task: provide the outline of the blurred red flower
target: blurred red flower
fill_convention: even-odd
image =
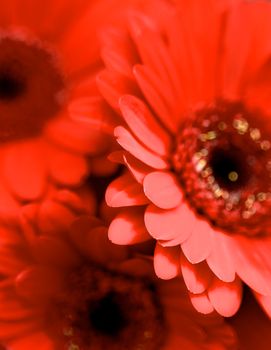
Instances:
[[[116,350],[133,349],[142,346],[149,350],[173,350],[183,348],[190,350],[236,349],[237,344],[234,331],[224,322],[223,318],[215,313],[205,316],[198,313],[194,310],[188,297],[184,292],[185,288],[183,283],[179,278],[166,283],[155,278],[151,261],[142,258],[134,257],[127,247],[121,247],[113,244],[108,240],[106,227],[97,218],[82,214],[88,210],[88,197],[84,191],[84,198],[78,193],[65,192],[65,198],[70,200],[61,204],[56,199],[40,204],[32,204],[23,208],[20,228],[9,230],[3,228],[1,234],[1,260],[6,263],[1,264],[0,299],[0,341],[10,350],[38,349],[47,350],[72,349],[99,350],[111,348]],[[58,199],[64,195],[60,192],[55,194]]]
[[[118,22],[127,7],[137,3],[137,0],[124,1],[118,0],[86,1],[87,0],[48,1],[45,7],[42,3],[32,0],[23,1],[12,0],[7,3],[1,1],[0,28],[0,141],[1,145],[0,150],[0,219],[8,222],[15,218],[22,202],[35,200],[41,198],[50,182],[63,186],[79,186],[92,169],[92,173],[108,174],[116,168],[107,161],[105,155],[111,147],[112,133],[111,119],[116,117],[108,110],[105,103],[98,97],[94,81],[95,72],[101,64],[97,34],[99,27],[106,23]]]

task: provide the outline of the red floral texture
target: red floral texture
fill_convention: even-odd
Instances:
[[[78,186],[90,174],[107,175],[114,170],[115,166],[109,163],[105,156],[112,145],[112,113],[97,94],[93,77],[101,63],[99,56],[97,33],[99,26],[119,20],[127,7],[137,3],[137,0],[126,1],[120,0],[92,1],[82,0],[50,1],[44,6],[39,2],[33,0],[21,1],[11,0],[8,4],[1,0],[0,31],[0,120],[1,125],[0,138],[0,219],[8,222],[15,218],[22,202],[35,200],[41,198],[50,182],[63,186]]]
[[[133,349],[142,346],[149,350],[176,350],[182,348],[190,350],[236,349],[236,338],[231,328],[223,322],[223,318],[215,313],[205,316],[195,311],[184,291],[185,287],[179,278],[166,283],[155,279],[151,262],[134,256],[128,248],[115,245],[108,240],[106,227],[98,219],[83,214],[90,211],[89,205],[90,199],[86,192],[75,193],[65,190],[58,193],[46,202],[29,204],[22,209],[20,226],[9,230],[1,228],[0,330],[0,341],[10,350],[40,349],[45,350],[77,349],[88,350],[100,350],[109,348],[115,350]]]
[[[214,310],[225,316],[232,316],[239,308],[242,297],[242,280],[252,288],[267,313],[271,316],[270,299],[271,295],[270,178],[271,151],[269,118],[271,111],[269,94],[271,69],[270,64],[271,4],[264,1],[249,2],[245,1],[210,0],[206,1],[191,0],[178,2],[177,9],[166,14],[163,23],[140,11],[130,15],[126,30],[116,28],[103,37],[104,52],[114,52],[114,61],[110,55],[104,55],[106,69],[98,75],[98,85],[101,93],[114,110],[123,118],[123,123],[114,129],[116,140],[123,150],[112,154],[111,159],[126,166],[127,172],[111,183],[105,196],[109,206],[122,208],[109,227],[109,237],[112,242],[123,246],[153,239],[157,241],[154,253],[154,266],[157,276],[163,279],[170,279],[182,274],[194,306],[202,313],[208,313]]]

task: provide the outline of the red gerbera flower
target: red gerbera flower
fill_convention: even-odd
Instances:
[[[101,98],[95,97],[96,91],[93,81],[94,73],[99,65],[97,29],[101,24],[117,21],[127,6],[138,2],[133,0],[126,2],[121,0],[91,1],[82,0],[48,1],[44,7],[41,2],[31,0],[23,1],[12,0],[8,3],[2,2],[0,20],[0,119],[1,123],[0,144],[0,219],[9,221],[16,216],[16,212],[21,202],[36,200],[43,195],[49,180],[63,186],[78,186],[88,174],[91,168],[93,173],[110,172],[112,165],[104,167],[104,161],[100,159],[111,146],[111,138],[107,135],[111,132],[110,119],[113,113],[108,110],[106,119],[102,120],[99,113],[101,109],[105,112],[106,107]],[[93,160],[89,163],[87,158],[90,154]]]
[[[0,301],[0,340],[11,350],[38,349],[47,350],[74,349],[91,350],[114,349],[118,350],[144,348],[151,350],[173,350],[183,348],[190,350],[236,349],[235,335],[231,328],[223,322],[223,318],[216,314],[205,316],[201,315],[194,310],[184,292],[184,286],[180,279],[165,283],[154,279],[152,265],[149,261],[133,257],[126,247],[115,246],[108,240],[106,227],[96,217],[82,216],[72,219],[76,208],[77,216],[82,212],[76,200],[70,200],[69,207],[65,204],[56,211],[47,212],[47,222],[53,222],[53,230],[40,224],[40,218],[43,211],[39,205],[30,205],[24,208],[20,228],[1,232],[1,254],[9,263],[1,264]],[[81,202],[81,209],[87,207]]]
[[[115,129],[115,136],[123,151],[112,154],[111,159],[124,163],[129,171],[111,183],[106,194],[107,203],[113,207],[124,207],[110,225],[109,237],[112,242],[119,244],[132,244],[153,238],[157,240],[154,256],[155,273],[161,278],[170,279],[182,273],[193,303],[200,312],[207,313],[216,310],[224,316],[234,315],[240,304],[242,291],[241,280],[248,284],[257,294],[267,312],[271,313],[270,303],[271,289],[271,234],[270,230],[271,186],[271,133],[269,120],[271,111],[269,93],[271,68],[270,64],[271,4],[265,0],[256,2],[221,0],[184,0],[158,21],[142,12],[131,14],[126,30],[116,29],[104,39],[105,53],[110,49],[115,59],[105,54],[106,70],[99,75],[98,82],[102,95],[122,117],[125,122]]]

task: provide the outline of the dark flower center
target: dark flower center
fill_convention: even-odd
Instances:
[[[262,115],[249,112],[241,103],[228,103],[224,101],[218,101],[215,105],[195,112],[180,129],[173,161],[173,166],[178,176],[186,198],[197,214],[204,217],[213,225],[223,229],[230,233],[243,233],[248,235],[265,234],[269,232],[270,221],[269,216],[271,204],[271,135]]]
[[[249,170],[247,165],[244,160],[245,156],[244,152],[233,146],[225,149],[218,147],[214,149],[210,155],[209,160],[209,164],[212,170],[213,175],[220,187],[230,191],[241,189],[247,185],[249,178]]]
[[[101,299],[94,303],[89,305],[89,319],[91,324],[93,328],[100,332],[109,336],[114,336],[118,335],[125,328],[127,321],[125,315],[125,311],[123,310],[121,300],[118,300],[118,294],[114,292],[110,292]]]
[[[3,100],[11,100],[16,98],[21,95],[22,95],[25,90],[26,86],[25,85],[25,80],[21,77],[18,76],[12,72],[5,69],[3,69],[2,73],[0,70],[0,99]]]
[[[29,137],[34,137],[40,134],[47,121],[54,117],[58,113],[63,102],[60,97],[65,89],[63,76],[55,62],[56,60],[48,50],[43,48],[40,43],[28,42],[9,36],[3,36],[0,40],[0,121],[1,125],[0,136],[0,142],[6,142]]]
[[[125,275],[116,273],[87,264],[67,277],[67,291],[56,297],[52,314],[54,318],[50,317],[50,324],[55,324],[54,329],[59,329],[59,334],[65,349],[96,350],[110,349],[115,350],[138,349],[159,350],[164,342],[164,336],[163,332],[164,325],[162,309],[156,296],[153,286],[138,278],[132,278]]]

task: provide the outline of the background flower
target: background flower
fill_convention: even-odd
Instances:
[[[33,0],[21,1],[13,0],[3,6],[0,18],[0,117],[1,124],[0,141],[1,145],[0,150],[0,219],[7,222],[14,221],[22,202],[36,200],[42,197],[50,183],[71,187],[80,185],[90,173],[107,174],[115,170],[107,161],[105,155],[111,147],[112,122],[115,118],[113,113],[107,109],[105,104],[98,96],[94,81],[94,74],[101,65],[97,32],[101,24],[119,22],[127,8],[136,5],[137,1],[108,0],[104,1],[69,0],[65,1],[48,1],[46,6]]]
[[[184,293],[184,286],[181,280],[174,280],[166,284],[162,281],[157,281],[154,277],[151,261],[134,257],[128,248],[114,245],[107,239],[107,228],[97,218],[79,214],[87,210],[84,197],[81,203],[81,211],[75,198],[58,210],[46,215],[47,221],[55,223],[50,231],[39,223],[42,210],[40,206],[29,205],[23,209],[20,229],[11,231],[4,230],[2,237],[2,256],[12,257],[13,266],[5,267],[0,285],[0,322],[1,326],[0,339],[11,350],[40,347],[47,350],[74,347],[99,350],[109,347],[113,349],[126,349],[142,345],[149,349],[174,350],[184,346],[188,349],[236,349],[236,337],[231,328],[223,322],[223,318],[216,314],[205,316],[198,314],[192,307],[188,298]],[[76,208],[77,216],[72,219]]]

